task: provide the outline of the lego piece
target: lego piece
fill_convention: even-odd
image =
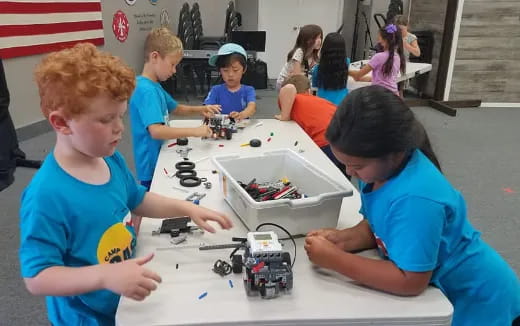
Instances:
[[[251,139],[249,143],[250,146],[253,147],[260,147],[261,145],[261,140],[257,139]]]

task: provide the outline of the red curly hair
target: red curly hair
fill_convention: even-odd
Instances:
[[[89,43],[80,43],[71,48],[52,53],[44,57],[37,67],[34,74],[39,90],[41,111],[47,119],[51,112],[60,109],[65,115],[72,117],[83,113],[89,100],[101,95],[107,95],[115,101],[127,101],[135,88],[135,72],[119,58],[99,50],[93,45]]]

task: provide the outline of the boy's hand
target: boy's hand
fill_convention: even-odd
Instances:
[[[338,254],[343,252],[333,243],[322,236],[316,235],[318,236],[306,236],[305,243],[304,247],[306,251],[310,261],[319,266],[324,268],[333,269],[337,260]]]
[[[153,252],[146,256],[127,260],[123,262],[103,265],[102,278],[103,287],[121,295],[138,301],[144,300],[151,292],[157,288],[157,283],[160,283],[162,280],[160,276],[154,272],[143,267],[143,265],[150,261],[154,256]]]
[[[194,205],[193,209],[189,212],[188,216],[192,219],[192,221],[205,230],[214,234],[216,231],[211,225],[206,222],[208,221],[214,221],[220,224],[223,229],[229,229],[233,226],[231,222],[228,217],[221,213],[199,206]]]
[[[233,111],[234,112],[230,112],[229,116],[234,119],[238,122],[244,119],[245,118],[242,113],[243,112],[239,112]]]
[[[207,125],[201,125],[201,126],[194,128],[193,127],[194,131],[192,136],[195,137],[209,137],[212,135],[212,131],[210,127]]]
[[[203,109],[202,114],[204,117],[209,118],[221,112],[221,106],[219,105],[205,105]]]

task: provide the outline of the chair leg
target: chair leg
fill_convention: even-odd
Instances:
[[[198,95],[198,94],[195,81],[195,69],[193,65],[191,66],[190,67],[188,73],[189,83],[190,81],[190,87],[192,88],[194,96],[197,97]]]
[[[180,82],[180,87],[182,91],[185,98],[186,102],[190,102],[189,101],[187,93],[185,75],[185,68],[186,67],[182,66],[177,70],[177,78]]]

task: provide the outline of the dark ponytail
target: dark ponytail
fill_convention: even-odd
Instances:
[[[424,127],[420,121],[415,120],[415,140],[416,138],[415,147],[420,149],[423,154],[442,172],[440,164],[434,152],[430,142],[429,137]]]
[[[393,24],[389,24],[382,28],[381,28],[379,32],[382,39],[385,40],[388,46],[388,51],[389,55],[387,61],[383,65],[382,71],[384,76],[389,76],[392,72],[395,54],[396,51],[399,55],[400,65],[400,70],[403,75],[406,71],[406,59],[404,55],[403,42],[401,33],[399,28]]]
[[[407,105],[401,99],[386,88],[377,85],[373,85],[354,90],[341,102],[327,129],[326,136],[332,146],[336,148],[341,152],[348,155],[367,158],[382,158],[389,154],[402,152],[409,153],[416,149],[420,149],[440,171],[439,162],[432,148],[427,134],[424,128]]]

